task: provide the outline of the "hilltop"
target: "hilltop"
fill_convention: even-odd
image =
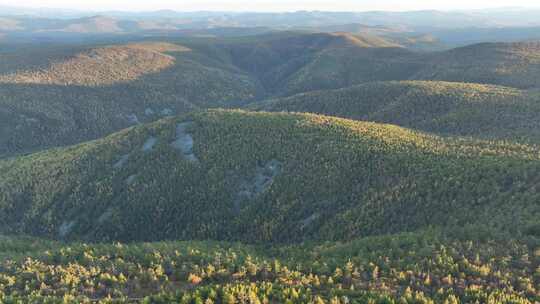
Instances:
[[[6,160],[0,162],[0,227],[7,233],[24,233],[61,239],[142,241],[170,239],[203,239],[283,242],[305,240],[342,240],[372,235],[419,230],[432,226],[441,228],[480,225],[496,231],[507,231],[519,236],[538,223],[538,191],[540,164],[538,147],[437,137],[393,126],[305,114],[279,114],[213,110],[163,120],[125,130],[100,140]]]

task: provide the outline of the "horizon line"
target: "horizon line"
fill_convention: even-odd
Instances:
[[[469,9],[465,8],[445,9],[430,8],[403,10],[388,10],[382,9],[376,10],[325,10],[315,9],[269,10],[230,10],[210,9],[188,10],[180,10],[172,8],[162,8],[150,10],[135,10],[113,9],[92,9],[76,8],[58,7],[36,6],[23,6],[4,5],[0,4],[0,8],[7,8],[15,10],[19,9],[24,10],[54,10],[78,13],[90,13],[94,14],[107,13],[129,13],[133,14],[142,13],[153,13],[167,11],[177,13],[227,13],[231,14],[254,13],[266,14],[277,13],[298,13],[302,12],[315,13],[366,13],[375,12],[396,13],[419,12],[473,12],[489,10],[516,9],[540,9],[540,5],[536,6],[506,6],[483,8],[479,8]]]

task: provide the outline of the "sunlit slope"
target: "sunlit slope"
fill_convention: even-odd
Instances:
[[[538,147],[439,138],[394,126],[312,115],[258,113],[216,110],[167,119],[123,131],[103,139],[76,146],[0,161],[0,221],[3,232],[20,232],[63,239],[106,240],[213,239],[252,241],[287,241],[305,239],[342,239],[383,233],[415,230],[429,226],[451,227],[475,224],[519,234],[538,222],[540,170]]]
[[[165,54],[165,52],[181,52],[190,51],[187,48],[172,44],[164,43],[146,43],[144,44],[129,44],[121,46],[115,46],[92,49],[61,61],[53,62],[46,69],[22,71],[0,76],[0,83],[32,84],[70,85],[89,86],[110,85],[120,82],[132,81],[146,74],[158,72],[173,65],[175,61],[175,57]]]
[[[355,119],[395,124],[405,127],[447,135],[472,136],[487,139],[530,140],[540,141],[540,97],[535,93],[501,86],[433,81],[398,81],[369,83],[342,89],[310,92],[279,99],[275,99],[253,104],[250,108],[268,111],[308,112]]]

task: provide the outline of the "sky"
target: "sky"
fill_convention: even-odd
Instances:
[[[242,0],[120,0],[0,0],[0,5],[9,6],[60,8],[97,11],[110,10],[135,11],[143,11],[169,9],[180,11],[196,11],[200,10],[223,11],[285,11],[308,10],[339,11],[358,11],[381,10],[398,11],[432,9],[442,10],[475,9],[505,7],[535,7],[540,8],[540,0],[414,0]]]

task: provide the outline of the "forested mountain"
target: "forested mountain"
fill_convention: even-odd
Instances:
[[[214,110],[160,121],[126,130],[97,141],[6,160],[0,162],[0,216],[2,230],[63,239],[142,241],[168,239],[209,239],[255,241],[283,241],[345,239],[396,232],[413,231],[431,226],[444,227],[479,225],[520,235],[538,223],[539,147],[438,137],[393,126],[312,115],[256,113],[237,111]]]
[[[84,14],[72,11],[26,10],[23,16],[0,6],[0,303],[64,304],[68,303],[301,304],[429,304],[439,303],[540,304],[540,43],[525,40],[538,38],[536,11],[504,10],[486,15],[482,12],[332,12],[244,13],[159,11],[134,13],[113,12]]]
[[[540,141],[540,127],[539,123],[540,109],[539,96],[534,92],[499,86],[452,82],[430,81],[391,81],[370,83],[334,90],[313,91],[284,98],[273,99],[255,103],[249,108],[258,110],[273,111],[308,112],[368,121],[388,123],[443,135],[471,136],[476,138],[536,141]]]

